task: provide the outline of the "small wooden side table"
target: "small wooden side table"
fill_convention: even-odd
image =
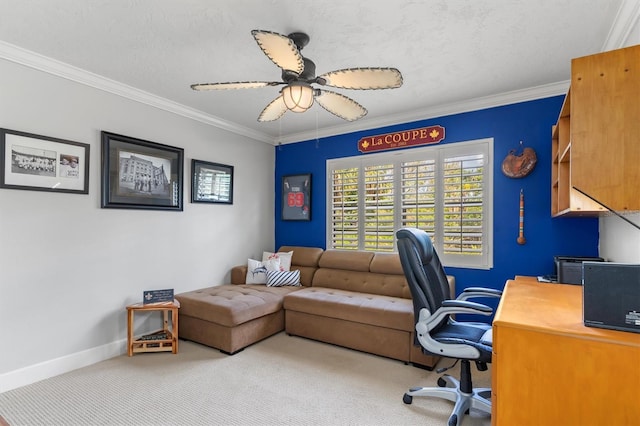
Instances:
[[[175,298],[173,302],[144,304],[138,303],[127,306],[128,320],[128,356],[133,356],[134,353],[153,352],[166,352],[170,351],[176,355],[178,351],[178,311],[180,304]],[[133,333],[134,327],[134,314],[137,312],[148,312],[151,311],[161,311],[163,315],[163,328],[155,332],[134,339]],[[169,312],[171,312],[171,327],[169,327]]]

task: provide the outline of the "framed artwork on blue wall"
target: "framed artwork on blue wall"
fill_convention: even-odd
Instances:
[[[299,174],[297,175],[287,175],[282,177],[282,220],[289,221],[311,221],[311,174]]]

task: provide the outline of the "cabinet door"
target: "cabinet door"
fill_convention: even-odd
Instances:
[[[640,109],[638,98],[640,91],[640,45],[571,60],[572,62],[571,93],[571,186],[587,194],[615,211],[640,210],[640,199],[637,188],[637,183],[640,179]]]

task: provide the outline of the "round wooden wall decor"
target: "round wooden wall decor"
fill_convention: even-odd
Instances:
[[[518,155],[517,150],[510,150],[508,154],[502,162],[502,171],[505,176],[512,178],[521,178],[526,176],[532,172],[535,167],[537,161],[537,157],[533,148],[528,147],[523,149]]]

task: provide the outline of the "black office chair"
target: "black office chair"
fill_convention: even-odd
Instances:
[[[472,297],[499,297],[503,294],[499,290],[475,287],[466,288],[457,299],[451,299],[446,275],[437,254],[427,233],[415,228],[403,228],[396,232],[398,248],[401,262],[413,299],[417,343],[421,345],[425,353],[456,359],[461,362],[460,381],[446,374],[440,377],[437,383],[439,387],[428,388],[422,387],[411,388],[403,397],[404,403],[411,404],[414,396],[427,396],[448,399],[456,404],[448,421],[449,426],[459,426],[463,416],[471,408],[491,415],[491,388],[473,389],[471,376],[470,361],[474,361],[479,371],[487,371],[487,363],[491,363],[492,345],[492,326],[485,323],[456,321],[451,315],[465,313],[487,315],[491,315],[493,309],[488,306],[466,300]],[[449,369],[443,368],[439,372]]]

